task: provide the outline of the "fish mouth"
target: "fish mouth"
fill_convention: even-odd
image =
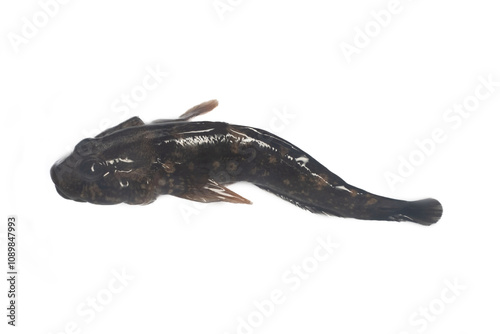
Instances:
[[[58,185],[60,181],[60,178],[56,170],[59,165],[60,164],[56,163],[51,167],[50,171],[50,175],[53,182],[55,186],[56,190],[60,196],[66,199],[70,199],[60,188]]]
[[[59,186],[55,185],[56,190],[60,196],[66,199],[67,199],[79,202],[85,202],[84,200],[76,198],[69,197]]]
[[[60,182],[61,178],[61,177],[56,170],[60,168],[60,164],[56,163],[51,167],[50,171],[50,175],[53,182],[56,186]]]
[[[70,199],[57,185],[55,186],[56,190],[60,196],[66,199]]]
[[[52,166],[52,167],[50,171],[51,178],[55,186],[57,193],[62,197],[66,199],[73,200],[79,202],[84,202],[83,200],[71,197],[64,192],[59,185],[61,181],[61,177],[57,172],[58,167],[59,167],[58,163],[57,163]]]

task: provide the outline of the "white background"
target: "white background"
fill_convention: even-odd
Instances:
[[[397,11],[381,29],[370,12],[379,13],[391,6],[389,1],[220,1],[231,9],[219,14],[211,1],[70,1],[55,8],[45,23],[40,2],[25,0],[0,4],[0,70],[2,130],[1,262],[6,264],[5,224],[8,213],[19,216],[19,326],[8,333],[274,333],[497,333],[500,295],[498,198],[499,86],[459,123],[444,119],[448,109],[473,97],[482,77],[500,81],[499,12],[492,1],[401,1]],[[444,206],[444,217],[431,228],[408,223],[362,221],[313,215],[249,184],[236,184],[230,188],[254,202],[252,206],[219,203],[201,206],[165,195],[149,206],[99,206],[65,200],[56,193],[48,173],[51,165],[85,137],[135,114],[147,122],[160,118],[174,118],[192,106],[217,97],[220,107],[198,119],[224,121],[272,130],[305,150],[349,183],[378,194],[409,200],[435,196]],[[418,157],[416,141],[428,138],[437,127],[447,136],[408,177],[391,189],[385,173],[397,173],[400,158]],[[135,107],[116,112],[123,94],[137,93],[150,68],[169,73]],[[311,257],[318,245],[317,238],[334,240],[341,245],[315,268]],[[306,263],[311,272],[296,291],[285,280],[292,265]],[[257,314],[255,303],[268,299],[275,288],[285,294],[284,301],[265,316]],[[6,329],[7,281],[0,283],[2,332]],[[348,62],[340,46],[356,42],[361,46]],[[114,281],[114,272],[124,271],[133,278],[123,286]],[[86,304],[93,298],[106,304],[99,313]],[[364,46],[357,30],[374,29]],[[41,26],[25,38],[27,20]],[[445,282],[461,285],[455,296]],[[255,327],[240,327],[251,316]]]

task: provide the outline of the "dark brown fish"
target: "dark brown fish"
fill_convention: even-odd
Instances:
[[[157,121],[145,125],[139,117],[134,117],[92,138],[82,140],[68,157],[55,163],[51,170],[51,176],[58,192],[64,198],[97,204],[147,204],[153,202],[159,195],[166,194],[201,202],[211,202],[252,203],[246,199],[230,190],[225,186],[240,181],[249,182],[303,208],[315,213],[369,220],[409,221],[424,225],[430,225],[438,221],[442,214],[442,206],[436,199],[405,201],[378,196],[348,184],[303,151],[281,138],[261,129],[218,122],[188,122],[191,118],[209,111],[217,106],[217,100],[212,100],[193,107],[178,119]]]

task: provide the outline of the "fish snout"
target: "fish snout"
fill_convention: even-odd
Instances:
[[[62,192],[60,188],[57,185],[55,186],[56,190],[60,196],[66,199],[71,199],[63,192]]]
[[[84,202],[84,200],[71,195],[71,191],[65,193],[64,189],[68,190],[65,182],[70,176],[70,167],[64,164],[64,162],[56,162],[51,168],[50,172],[51,178],[54,183],[57,193],[62,197],[66,199],[73,200],[79,202]]]
[[[59,186],[61,182],[61,166],[60,162],[57,162],[51,167],[50,171],[50,175],[52,180],[59,195],[66,199],[70,199],[69,198],[63,191],[62,192]]]
[[[61,184],[63,182],[64,174],[66,174],[69,172],[69,168],[65,163],[64,161],[60,160],[55,163],[50,169],[50,177],[56,186]]]
[[[56,164],[55,164],[51,167],[50,171],[50,175],[52,180],[55,185],[56,183],[57,178],[56,171]]]

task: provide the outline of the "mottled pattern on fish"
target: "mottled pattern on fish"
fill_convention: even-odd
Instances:
[[[98,204],[147,204],[152,202],[160,195],[166,194],[202,202],[225,201],[235,203],[250,203],[250,201],[228,189],[227,185],[241,181],[250,182],[299,206],[312,212],[344,217],[372,220],[410,221],[429,226],[438,221],[442,214],[442,208],[439,202],[433,199],[417,201],[402,201],[375,195],[348,184],[309,155],[289,142],[264,130],[221,122],[192,122],[188,119],[212,110],[218,101],[212,100],[193,107],[178,119],[157,121],[145,125],[137,116],[105,131],[94,138],[85,139],[76,145],[74,152],[66,158],[55,163],[51,170],[51,176],[60,195],[67,199]]]

